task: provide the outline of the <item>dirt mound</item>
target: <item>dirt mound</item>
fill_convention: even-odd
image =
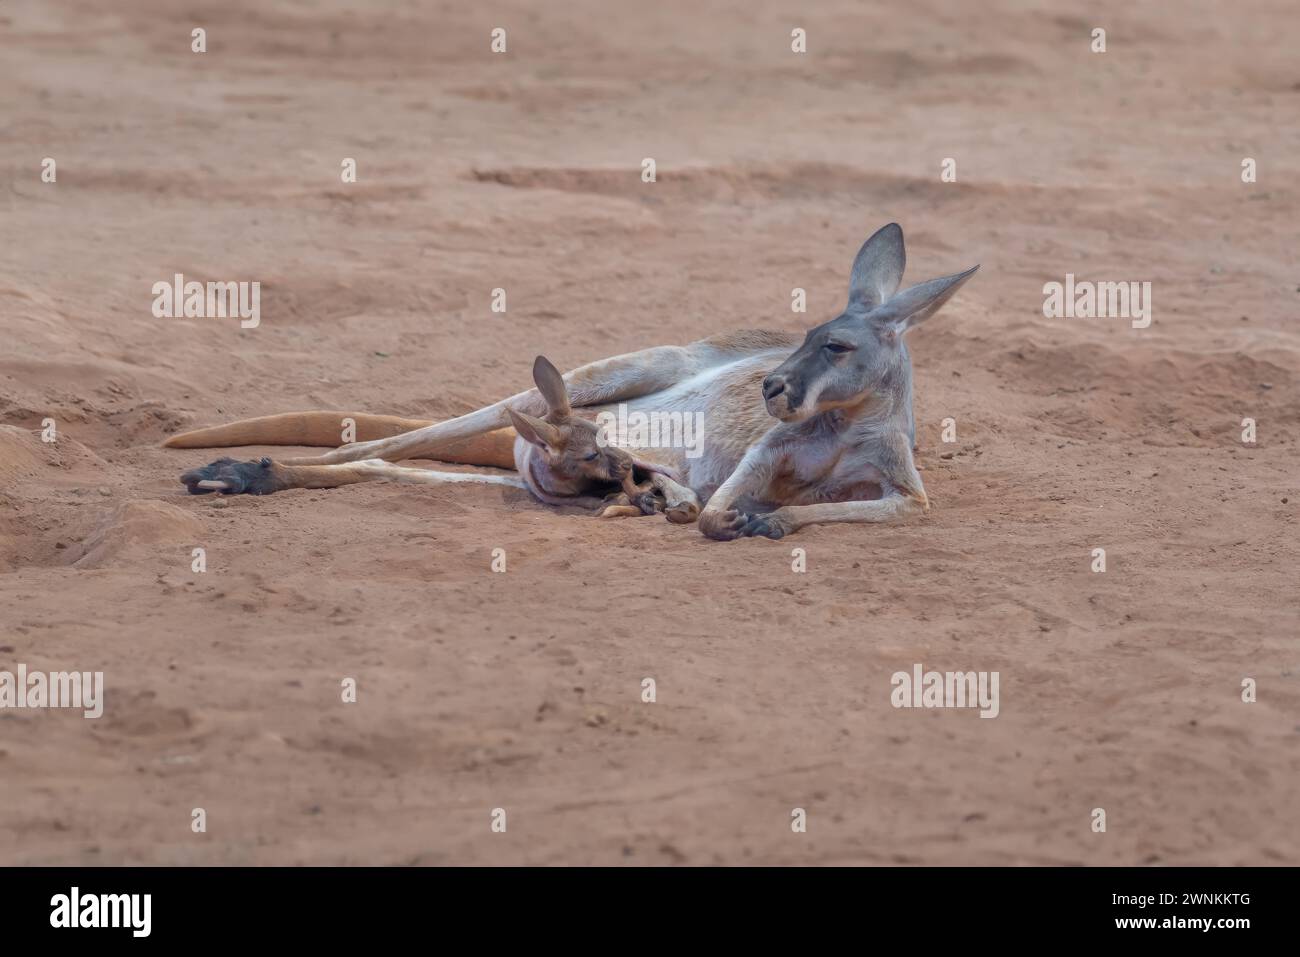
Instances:
[[[175,553],[178,563],[187,556],[185,549],[201,545],[204,524],[191,513],[164,501],[126,501],[117,506],[101,519],[91,533],[82,541],[67,550],[67,563],[80,568],[94,568],[122,562],[129,558],[147,554]]]

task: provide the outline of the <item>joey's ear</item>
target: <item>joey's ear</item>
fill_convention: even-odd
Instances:
[[[918,284],[889,299],[885,304],[872,311],[867,317],[868,322],[889,327],[890,331],[901,334],[933,315],[978,269],[978,265],[967,271]]]
[[[549,450],[558,450],[561,444],[561,432],[557,427],[545,421],[508,408],[507,413],[517,433],[527,441],[537,447]]]
[[[549,410],[547,418],[553,420],[569,416],[572,411],[562,374],[545,356],[537,356],[533,368],[533,376],[535,384],[545,400]]]
[[[849,301],[850,307],[857,306],[868,311],[877,308],[891,297],[897,291],[903,275],[906,262],[903,233],[898,223],[890,223],[877,231],[862,246],[856,257],[851,270]]]

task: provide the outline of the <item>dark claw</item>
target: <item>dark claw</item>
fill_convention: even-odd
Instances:
[[[270,494],[284,488],[286,484],[277,476],[272,459],[265,457],[256,461],[239,462],[229,457],[220,459],[205,466],[185,472],[180,479],[190,494],[198,495],[218,492],[223,495],[246,494]],[[199,487],[199,482],[225,482],[225,488],[209,488]]]
[[[765,516],[750,516],[748,522],[741,530],[740,534],[747,537],[762,536],[775,540],[783,537],[785,531],[776,524],[769,521]]]

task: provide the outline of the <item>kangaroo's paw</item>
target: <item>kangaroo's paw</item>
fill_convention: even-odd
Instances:
[[[776,511],[760,514],[753,514],[746,516],[748,520],[738,533],[742,536],[747,537],[763,536],[772,539],[779,539],[794,530],[792,524]]]
[[[698,503],[691,501],[681,501],[674,503],[670,501],[665,509],[665,515],[668,521],[677,524],[689,524],[694,522],[699,518],[700,510]]]
[[[734,509],[710,511],[706,508],[699,517],[699,529],[705,536],[715,540],[728,541],[741,537],[743,529],[751,517]]]
[[[215,461],[205,466],[185,472],[180,479],[190,493],[195,495],[216,492],[226,495],[243,494],[270,494],[288,487],[278,475],[276,467],[270,458],[265,457],[259,460],[242,462],[227,457]]]
[[[599,513],[599,517],[604,518],[639,517],[643,514],[640,508],[630,505],[610,505],[605,507],[603,511]]]
[[[662,495],[664,500],[663,510],[668,521],[677,524],[689,524],[696,521],[701,511],[701,507],[698,498],[692,490],[661,474],[656,474],[653,478],[654,485]]]

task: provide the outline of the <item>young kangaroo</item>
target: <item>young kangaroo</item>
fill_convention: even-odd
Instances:
[[[472,473],[454,473],[395,466],[381,459],[364,460],[345,467],[299,466],[275,463],[269,458],[243,463],[227,458],[182,474],[181,481],[191,494],[266,494],[294,487],[328,487],[370,481],[418,483],[473,482],[510,485],[527,489],[543,504],[594,509],[602,518],[665,513],[670,521],[682,523],[696,520],[700,505],[691,492],[674,482],[667,469],[639,460],[627,451],[607,443],[595,422],[574,415],[561,373],[547,358],[538,355],[533,366],[533,379],[548,411],[543,419],[510,408],[507,413],[517,435],[513,444],[513,464],[520,478]]]
[[[538,355],[533,366],[533,380],[547,407],[546,418],[537,418],[512,408],[506,411],[517,434],[513,452],[516,469],[536,498],[546,504],[599,508],[603,518],[666,512],[669,520],[679,523],[694,521],[700,508],[693,494],[676,483],[666,469],[635,457],[631,453],[609,444],[595,422],[574,415],[562,374],[548,359]],[[644,478],[639,485],[636,480],[639,474]]]
[[[571,406],[585,416],[616,411],[697,416],[703,421],[701,448],[636,448],[636,460],[668,480],[707,505],[698,515],[701,533],[720,541],[755,535],[778,538],[814,523],[887,521],[928,508],[928,499],[913,460],[912,368],[905,333],[936,313],[979,267],[899,290],[906,261],[902,229],[893,222],[874,233],[861,247],[851,267],[848,301],[842,313],[805,333],[748,330],[712,337],[683,346],[654,347],[589,363],[563,376]],[[314,487],[358,481],[349,470],[362,459],[380,459],[371,468],[397,469],[385,463],[414,457],[503,466],[502,443],[516,412],[542,412],[541,392],[532,389],[448,421],[423,425],[393,436],[393,420],[356,415],[357,424],[369,423],[378,437],[279,465],[287,487]],[[216,427],[174,437],[165,444],[187,448],[260,444],[333,444],[339,413],[294,413]]]

